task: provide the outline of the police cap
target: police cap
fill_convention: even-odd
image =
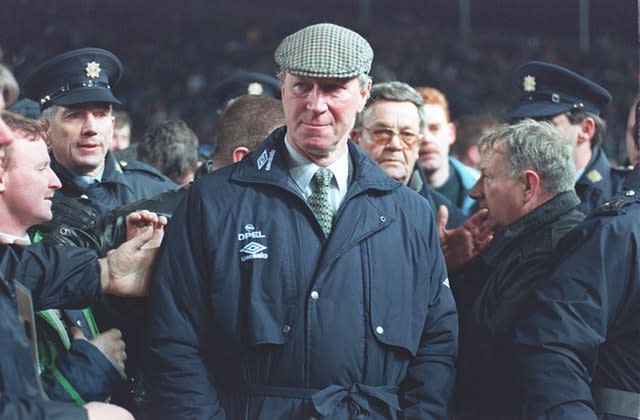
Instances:
[[[51,58],[34,69],[26,78],[24,82],[25,95],[39,103],[42,110],[52,105],[68,105],[95,102],[120,103],[111,90],[119,81],[123,72],[123,66],[119,59],[109,51],[97,48],[83,48],[66,52]]]
[[[349,78],[364,74],[368,74],[371,68],[373,57],[373,51],[370,45],[362,36],[351,30],[334,24],[324,23],[306,27],[286,37],[277,48],[274,54],[275,60],[281,70],[300,76],[327,78]]]
[[[280,100],[280,82],[274,77],[266,74],[253,72],[241,72],[218,83],[214,88],[214,95],[216,104],[220,108],[224,107],[228,101],[234,98],[245,95],[259,95],[270,96]]]
[[[577,109],[599,115],[603,107],[612,101],[612,96],[605,88],[565,68],[552,64],[539,61],[530,61],[518,68],[515,74],[514,81],[521,93],[521,97],[519,102],[509,115],[510,119],[515,120],[528,117],[535,118],[549,117],[555,115]]]

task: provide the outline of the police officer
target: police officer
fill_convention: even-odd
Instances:
[[[525,412],[528,418],[595,419],[596,413],[607,418],[640,418],[640,341],[638,333],[638,321],[640,317],[640,265],[638,259],[640,248],[640,166],[636,166],[625,182],[623,191],[596,210],[563,239],[558,248],[559,255],[552,274],[541,282],[533,305],[535,309],[520,326],[515,337],[519,362],[524,376],[521,381],[525,388]]]
[[[24,86],[26,96],[38,102],[42,111],[42,118],[49,122],[47,140],[51,155],[51,166],[62,183],[62,188],[57,191],[53,199],[53,220],[40,231],[47,233],[61,223],[69,224],[73,227],[91,229],[112,209],[177,188],[176,184],[156,169],[137,161],[117,162],[110,151],[115,121],[112,111],[112,105],[121,103],[111,91],[122,77],[123,67],[119,59],[109,51],[96,48],[83,48],[66,52],[49,59],[30,72],[25,79]],[[137,355],[141,346],[141,327],[144,302],[134,305],[128,300],[113,298],[93,309],[96,320],[101,329],[119,328],[122,332],[128,349],[127,373],[131,377],[137,370]],[[129,399],[133,394],[123,388],[121,394],[114,394],[113,399],[135,412],[134,402]]]
[[[109,151],[113,135],[115,120],[112,113],[112,105],[121,103],[111,92],[120,79],[123,71],[121,61],[109,51],[95,48],[84,48],[67,52],[50,59],[33,70],[27,77],[24,84],[26,96],[38,102],[42,111],[42,117],[49,122],[48,139],[52,157],[52,167],[62,182],[62,186],[56,198],[85,196],[89,198],[88,204],[95,209],[99,218],[103,217],[108,210],[177,187],[172,181],[150,166],[136,161],[117,162]],[[57,212],[54,206],[54,219]]]
[[[530,61],[517,69],[514,80],[521,94],[520,101],[510,113],[510,119],[516,120],[528,117],[552,122],[563,134],[567,142],[572,145],[577,174],[575,189],[581,201],[577,208],[586,215],[620,191],[625,176],[629,173],[629,169],[612,167],[600,145],[604,141],[606,133],[605,123],[600,114],[605,106],[611,102],[612,97],[606,89],[590,80],[560,66],[538,61]]]
[[[254,72],[240,72],[219,82],[214,88],[214,105],[220,115],[232,99],[245,95],[258,95],[267,96],[280,99],[280,85],[278,80],[274,77],[266,74]]]

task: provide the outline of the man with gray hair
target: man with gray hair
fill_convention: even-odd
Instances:
[[[575,208],[579,201],[574,189],[575,170],[570,147],[566,142],[558,141],[562,134],[549,123],[526,119],[516,124],[499,128],[483,138],[480,144],[481,160],[481,176],[470,192],[482,208],[489,209],[489,219],[494,228],[495,235],[492,241],[479,257],[452,276],[452,286],[460,315],[460,352],[458,376],[456,387],[456,418],[518,418],[521,400],[519,395],[512,340],[515,323],[528,309],[537,282],[546,275],[557,242],[584,218]]]
[[[424,106],[422,98],[410,85],[397,81],[374,84],[365,109],[357,115],[351,137],[378,165],[386,173],[392,178],[407,185],[425,197],[431,205],[434,212],[443,204],[448,210],[448,228],[461,225],[465,218],[461,211],[448,199],[430,188],[420,175],[420,170],[416,165],[421,134],[425,124]]]
[[[332,24],[311,25],[285,38],[276,51],[286,125],[276,130],[254,151],[239,162],[215,171],[193,185],[175,213],[155,271],[147,362],[152,418],[304,419],[315,418],[349,419],[362,418],[449,418],[457,349],[457,316],[435,223],[426,200],[390,178],[348,138],[356,116],[364,107],[371,88],[369,72],[374,54],[368,42],[354,31]]]

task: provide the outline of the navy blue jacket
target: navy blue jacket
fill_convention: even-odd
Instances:
[[[54,247],[38,244],[25,247],[0,244],[0,327],[0,419],[87,419],[86,409],[74,403],[66,403],[43,400],[38,388],[36,374],[31,356],[30,346],[22,324],[18,319],[15,290],[15,278],[31,291],[35,309],[88,305],[94,301],[100,290],[99,277],[99,268],[95,252],[86,249],[63,247]]]
[[[575,185],[576,192],[581,201],[577,209],[587,216],[598,207],[621,191],[625,177],[629,174],[630,170],[627,168],[622,168],[612,167],[601,147],[595,146],[592,152],[592,156],[587,166]]]
[[[516,331],[515,341],[519,363],[524,376],[522,383],[525,387],[525,412],[528,418],[550,418],[585,419],[596,418],[592,396],[592,387],[605,387],[640,394],[640,265],[640,166],[636,166],[625,183],[625,191],[596,210],[561,241],[556,264],[551,275],[542,281],[536,294],[535,309]]]
[[[434,217],[425,199],[389,177],[355,145],[349,144],[354,179],[336,216],[332,233],[327,239],[285,166],[284,127],[276,131],[253,153],[235,165],[218,170],[195,182],[174,214],[157,261],[151,293],[152,307],[147,375],[153,418],[225,418],[229,419],[324,418],[338,419],[359,418],[366,412],[373,418],[445,418],[449,416],[457,350],[457,314],[450,289]]]

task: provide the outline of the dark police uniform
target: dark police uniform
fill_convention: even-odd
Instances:
[[[102,220],[110,210],[133,202],[138,200],[152,197],[162,192],[179,188],[174,182],[154,168],[142,162],[134,161],[124,162],[126,161],[117,162],[109,151],[105,159],[105,169],[101,180],[89,184],[75,176],[56,161],[54,156],[51,156],[51,166],[62,182],[62,187],[54,196],[54,219],[56,216],[55,212],[58,201],[68,198],[77,198],[83,196],[89,199],[87,203],[97,211],[97,218]]]
[[[553,64],[537,61],[531,61],[518,68],[515,73],[514,82],[521,93],[520,101],[510,113],[510,120],[516,120],[524,118],[549,119],[557,115],[577,110],[599,115],[602,108],[613,100],[610,93],[603,87],[567,69]],[[612,167],[602,149],[597,145],[592,145],[592,156],[583,173],[576,183],[575,188],[581,202],[577,208],[585,214],[589,214],[619,191],[625,176],[629,173],[629,169]]]
[[[62,182],[62,187],[54,195],[52,208],[53,220],[40,230],[45,233],[62,223],[85,228],[92,228],[112,209],[177,188],[176,184],[155,169],[141,162],[117,163],[111,152],[107,152],[101,177],[91,181],[76,175],[58,163],[52,152],[51,166]],[[57,55],[35,68],[25,79],[24,88],[26,96],[38,102],[42,111],[51,106],[68,106],[95,103],[120,104],[111,90],[120,80],[123,70],[120,60],[109,51],[96,48],[83,48]],[[118,379],[113,367],[104,355],[89,346],[72,345],[66,346],[65,337],[56,334],[43,337],[39,342],[48,370],[59,373],[53,377],[42,376],[55,398],[63,398],[65,394],[78,403],[96,399],[103,400],[111,394]],[[139,329],[141,316],[131,316],[129,301],[124,299],[110,298],[97,307],[95,313],[99,326],[105,329],[113,327],[120,328],[128,348],[128,370],[135,369],[136,348],[141,335]],[[88,328],[93,320],[90,309],[77,312],[67,311],[40,313],[38,318],[46,320],[44,326],[60,323],[54,330],[62,332],[70,325],[85,327],[85,335],[90,338],[98,333],[97,328]],[[83,212],[68,212],[68,201],[74,201],[88,208]],[[134,410],[131,402],[121,401],[128,408]],[[122,391],[128,398],[130,393]],[[86,375],[90,370],[94,375]]]
[[[597,413],[605,418],[640,418],[640,240],[640,167],[636,166],[625,182],[623,191],[595,211],[562,240],[558,248],[560,252],[551,275],[542,281],[536,295],[535,310],[516,330],[515,341],[519,363],[524,376],[522,382],[525,387],[525,399],[524,412],[528,418],[554,418],[583,419],[596,418]]]

